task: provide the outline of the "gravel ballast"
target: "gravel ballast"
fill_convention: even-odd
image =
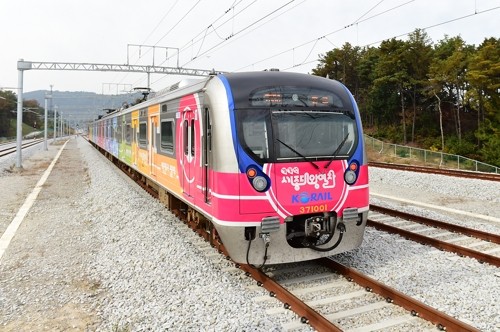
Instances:
[[[161,205],[133,183],[81,138],[71,138],[47,182],[0,262],[0,331],[49,330],[194,331],[282,331],[281,318],[266,314],[265,307],[251,299],[266,294],[265,290],[249,288],[254,283],[241,272],[230,270],[231,264],[223,258],[213,255],[214,251]],[[466,258],[462,258],[368,228],[362,248],[334,257],[339,261],[350,265],[388,284],[484,331],[500,330],[498,300],[500,296],[500,269]],[[370,171],[372,192],[416,200],[499,217],[500,184],[485,181],[450,178],[374,168]],[[2,199],[1,229],[2,233],[33,186],[60,146],[52,145],[47,153],[40,150],[23,155],[25,168],[21,172],[10,169],[12,159],[0,159],[0,183],[16,189],[14,197]],[[442,211],[411,207],[403,204],[410,212],[432,217],[439,216],[446,221],[467,224],[474,222],[462,216],[450,215]],[[480,221],[477,228],[500,233],[498,224]],[[399,202],[372,198],[373,203],[389,206],[401,206]],[[22,174],[33,174],[33,180],[29,181]]]

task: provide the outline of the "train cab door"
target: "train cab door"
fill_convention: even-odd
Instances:
[[[204,109],[203,124],[203,153],[202,162],[203,166],[202,179],[202,185],[204,197],[205,204],[211,204],[211,197],[212,179],[211,175],[212,163],[212,132],[211,121],[209,113],[209,108],[205,107]]]
[[[183,114],[181,126],[182,148],[182,154],[181,158],[182,162],[182,185],[184,194],[188,196],[193,196],[195,183],[195,174],[194,163],[196,146],[195,145],[195,113],[188,107],[183,110]]]
[[[158,115],[155,115],[150,117],[150,140],[149,149],[148,153],[150,157],[150,174],[155,177],[156,177],[156,169],[157,147],[157,133],[159,129],[158,126]]]

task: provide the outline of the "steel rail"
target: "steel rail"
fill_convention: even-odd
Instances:
[[[318,331],[339,332],[343,331],[339,327],[309,306],[303,301],[294,295],[262,271],[247,264],[236,264],[236,267],[244,271],[247,276],[251,276],[257,283],[257,285],[263,287],[268,291],[270,296],[276,298],[282,302],[285,308],[291,310],[301,317],[301,323],[308,324]],[[204,230],[197,228],[197,223],[187,221],[186,222],[190,228],[211,243],[212,247],[216,248],[221,254],[225,255],[227,259],[230,259],[229,255],[223,244],[217,239],[213,239],[213,234],[205,232]]]
[[[486,232],[465,227],[444,222],[399,211],[388,208],[383,207],[376,205],[370,204],[370,211],[379,212],[388,215],[408,220],[422,224],[448,230],[456,233],[460,233],[493,243],[500,244],[500,235]]]
[[[345,266],[328,258],[323,258],[318,261],[325,266],[334,270],[369,290],[384,297],[387,301],[400,306],[410,311],[412,315],[420,317],[435,324],[439,329],[449,331],[479,331],[479,330],[446,314],[435,309],[402,293],[395,289],[385,285],[376,280],[365,275],[353,268]]]
[[[0,150],[0,157],[2,157],[13,153],[16,152],[16,146],[9,148]],[[39,140],[23,143],[22,147],[23,149],[37,144],[43,142],[43,139],[39,139]]]
[[[386,232],[396,234],[406,238],[423,244],[427,244],[435,247],[439,249],[455,253],[461,256],[466,256],[477,259],[478,261],[487,263],[500,268],[500,257],[494,256],[464,247],[432,238],[431,238],[415,233],[406,230],[368,219],[367,221],[367,225]]]
[[[341,331],[343,330],[330,321],[297,297],[280,285],[275,281],[260,270],[253,268],[248,265],[241,265],[240,268],[252,276],[258,283],[260,285],[270,292],[270,296],[274,297],[284,303],[284,307],[291,310],[301,317],[301,322],[308,324],[316,330],[319,331]]]

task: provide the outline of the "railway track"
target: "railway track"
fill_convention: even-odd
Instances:
[[[280,319],[285,330],[302,330],[308,326],[318,331],[362,331],[380,329],[430,330],[435,326],[442,330],[455,331],[479,331],[471,326],[405,295],[354,269],[325,258],[317,261],[307,263],[280,265],[261,270],[248,265],[237,264],[226,271],[244,272],[246,276],[251,277],[257,282],[254,287],[266,289],[269,295],[256,297],[255,301],[265,302],[271,301],[267,313],[271,315],[282,315]],[[206,243],[217,252],[206,252],[216,259],[230,259],[215,230],[208,226],[197,212],[184,205],[177,202],[171,197],[163,197],[146,179],[120,163],[108,153],[107,157],[114,162],[152,196],[159,199],[180,219],[202,238],[205,242],[195,244],[201,248]],[[310,264],[310,269],[305,268],[305,264]],[[304,273],[298,277],[297,273]],[[366,322],[360,325],[360,321]]]
[[[450,331],[480,331],[464,322],[460,321],[418,301],[354,269],[336,262],[329,258],[314,261],[270,266],[260,270],[247,265],[236,264],[223,270],[229,273],[244,273],[256,282],[247,288],[251,291],[258,291],[254,301],[265,307],[268,314],[277,317],[285,331],[303,330],[328,331],[370,331],[374,330],[397,331],[407,330],[422,331],[431,331],[435,329]],[[195,222],[185,221],[191,229],[204,239],[194,243],[212,260],[230,260],[222,244],[210,234],[200,231]],[[258,290],[263,288],[268,292],[264,295]],[[209,248],[202,246],[210,241]]]
[[[386,168],[391,169],[424,173],[438,174],[442,175],[469,178],[479,179],[493,181],[500,181],[500,174],[479,172],[468,171],[462,170],[448,169],[436,168],[421,166],[408,165],[377,162],[369,162],[369,166],[373,167]]]
[[[430,245],[442,250],[453,252],[461,256],[467,256],[495,266],[500,267],[500,235],[484,232],[477,230],[435,220],[371,204],[370,207],[370,214],[368,220],[367,225],[386,232],[397,234],[408,239],[424,244]]]
[[[0,145],[0,157],[2,157],[16,152],[16,145],[12,146],[11,147],[12,143],[8,143]],[[37,140],[27,141],[23,141],[22,148],[23,149],[37,144],[43,142],[43,139],[35,139]]]
[[[246,265],[237,266],[223,270],[230,273],[240,273],[244,271],[246,275],[254,279],[256,284],[248,287],[250,291],[258,291],[261,287],[267,291],[267,295],[258,295],[254,298],[255,302],[266,308],[266,312],[281,322],[284,331],[302,331],[306,330],[325,331],[372,331],[376,330],[393,331],[432,331],[436,329],[450,331],[479,331],[473,327],[420,302],[354,269],[327,258],[314,261],[273,266],[258,270]],[[212,253],[206,252],[213,260],[218,258]],[[220,253],[222,250],[215,246]]]

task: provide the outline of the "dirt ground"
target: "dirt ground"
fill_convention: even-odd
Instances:
[[[80,240],[91,225],[78,217],[79,201],[89,184],[89,179],[75,139],[71,139],[66,146],[37,198],[0,261],[0,331],[93,331],[97,325],[98,317],[95,311],[95,298],[100,295],[99,283],[87,278],[85,270],[85,264],[91,255]],[[2,235],[9,224],[55,156],[62,145],[51,146],[48,151],[40,152],[23,161],[23,169],[7,169],[0,177],[0,231]]]

